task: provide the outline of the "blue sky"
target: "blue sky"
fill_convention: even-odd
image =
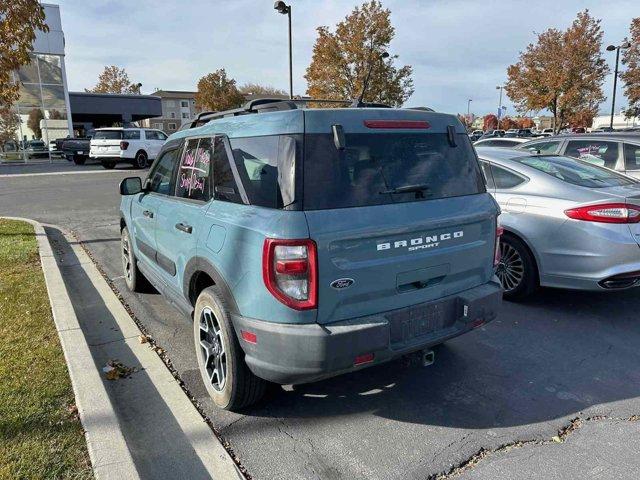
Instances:
[[[223,66],[238,83],[253,82],[268,84],[287,90],[288,86],[287,31],[286,17],[273,11],[273,0],[154,0],[59,0],[66,40],[67,74],[71,91],[93,86],[103,66],[112,64],[124,67],[133,81],[142,82],[142,93],[150,93],[156,89],[192,90],[201,76]],[[467,99],[472,98],[471,111],[481,115],[496,110],[498,101],[497,85],[505,81],[507,66],[517,61],[518,53],[541,32],[550,27],[567,28],[579,10],[587,8],[602,21],[605,45],[620,42],[627,35],[631,18],[640,14],[637,0],[580,1],[570,0],[497,1],[455,0],[383,0],[383,5],[391,10],[396,33],[389,52],[399,55],[398,63],[414,66],[415,93],[405,105],[410,106],[426,105],[439,111],[466,113]],[[352,0],[292,0],[294,52],[294,94],[305,94],[306,85],[303,75],[310,61],[317,25],[333,26],[361,2]],[[612,73],[604,86],[609,101],[612,85]],[[613,70],[615,55],[604,52]],[[618,106],[627,105],[619,89]],[[605,114],[610,107],[607,102],[600,107]],[[515,112],[507,99],[508,115]]]

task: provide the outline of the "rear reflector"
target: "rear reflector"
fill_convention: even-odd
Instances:
[[[640,207],[623,203],[606,203],[608,204],[592,205],[565,210],[565,214],[570,218],[578,220],[605,223],[640,223]]]
[[[376,129],[426,129],[430,128],[430,124],[426,121],[398,120],[365,120],[364,124],[367,128]]]
[[[249,343],[256,344],[257,344],[257,335],[254,333],[242,330],[241,331],[241,335],[243,339],[244,340]]]
[[[485,324],[485,320],[483,319],[477,319],[472,322],[471,326],[473,329],[478,328],[484,325]]]
[[[356,366],[368,363],[373,362],[373,361],[375,357],[374,353],[369,353],[361,355],[355,357],[354,363],[354,366]]]

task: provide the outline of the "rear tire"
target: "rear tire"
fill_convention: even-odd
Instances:
[[[244,353],[235,334],[230,318],[228,305],[223,298],[218,287],[214,285],[203,290],[198,297],[194,313],[194,343],[200,372],[207,391],[218,407],[227,410],[235,411],[256,403],[264,394],[267,382],[253,374],[247,366],[244,360]]]
[[[84,157],[74,156],[73,158],[73,162],[77,165],[84,165],[86,160]]]
[[[504,290],[504,299],[514,301],[522,300],[534,293],[538,286],[538,272],[536,262],[528,248],[520,239],[512,235],[505,233],[500,239],[500,245],[501,259],[496,271],[498,277]]]
[[[138,152],[135,158],[134,163],[135,168],[142,169],[146,168],[148,165],[148,158],[146,154],[147,153],[140,151],[142,152]]]
[[[102,161],[101,163],[104,169],[114,169],[116,165],[116,163],[111,161]]]
[[[142,292],[146,291],[149,285],[148,281],[140,271],[137,266],[137,261],[133,250],[128,228],[126,227],[122,229],[121,236],[121,255],[124,278],[128,289],[133,292]]]

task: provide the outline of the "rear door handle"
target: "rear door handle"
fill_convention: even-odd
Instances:
[[[181,222],[182,223],[177,223],[175,226],[175,228],[189,234],[191,234],[193,229],[192,226],[185,224]]]
[[[144,216],[149,218],[153,218],[154,216],[153,212],[148,210],[144,210],[143,213]]]

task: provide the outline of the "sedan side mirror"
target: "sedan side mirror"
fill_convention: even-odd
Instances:
[[[121,195],[134,195],[138,193],[142,192],[142,182],[140,177],[127,177],[120,182],[119,189]]]

